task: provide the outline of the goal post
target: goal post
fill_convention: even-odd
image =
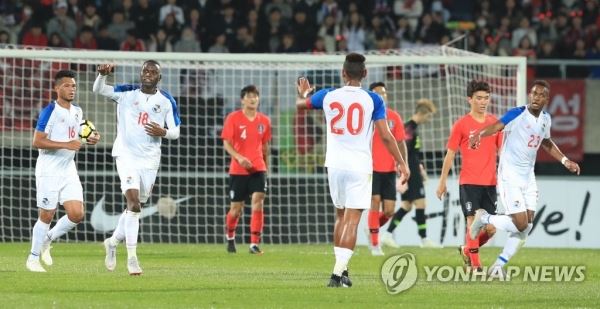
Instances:
[[[138,82],[142,62],[153,58],[162,65],[162,77],[159,87],[171,93],[177,102],[182,121],[181,136],[178,140],[163,140],[161,165],[152,197],[142,213],[140,238],[148,242],[218,243],[223,241],[224,216],[228,207],[228,157],[223,149],[220,135],[225,115],[240,107],[239,92],[244,85],[255,84],[260,92],[260,110],[271,118],[273,127],[268,177],[269,189],[266,199],[264,241],[268,243],[318,243],[331,241],[334,213],[329,196],[324,168],[325,130],[322,112],[296,112],[296,77],[305,76],[318,88],[341,86],[342,55],[278,54],[231,54],[127,52],[56,50],[0,49],[0,191],[0,241],[28,241],[37,215],[34,171],[38,152],[31,147],[33,128],[40,110],[53,99],[53,76],[59,69],[73,69],[77,74],[78,89],[75,101],[83,108],[84,118],[91,120],[102,135],[100,145],[82,147],[76,159],[84,191],[86,217],[75,233],[66,234],[66,240],[97,241],[104,239],[116,225],[116,219],[125,205],[114,163],[110,154],[116,131],[116,104],[91,92],[96,75],[96,64],[116,63],[115,73],[108,77],[108,84]],[[413,114],[415,101],[427,97],[437,105],[438,113],[419,130],[423,140],[424,162],[430,175],[438,175],[442,164],[446,141],[453,122],[469,110],[466,100],[466,84],[472,79],[487,80],[492,86],[492,113],[502,114],[509,108],[526,102],[526,60],[521,57],[489,57],[448,47],[430,46],[366,55],[368,75],[362,85],[365,89],[371,82],[382,81],[387,85],[389,105],[400,113],[405,121]],[[237,232],[240,241],[248,242],[249,213],[248,208]]]

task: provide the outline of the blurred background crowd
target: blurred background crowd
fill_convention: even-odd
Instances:
[[[479,53],[497,56],[525,56],[531,64],[537,59],[600,59],[599,0],[358,0],[41,0],[37,1],[15,0],[3,0],[0,5],[0,44],[14,44],[46,47],[134,51],[236,53],[323,53],[394,49],[424,44],[444,44],[464,34],[459,47]],[[569,69],[568,78],[600,78],[600,69],[580,66]],[[530,77],[552,78],[560,75],[557,67],[544,66],[529,70]]]

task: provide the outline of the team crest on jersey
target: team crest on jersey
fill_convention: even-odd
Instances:
[[[127,185],[128,184],[132,184],[133,182],[133,178],[130,176],[128,176],[126,180]]]
[[[263,134],[265,130],[265,128],[263,124],[259,124],[257,128],[258,129],[258,133],[260,134]]]
[[[48,198],[43,198],[42,200],[42,204],[47,205],[49,204],[49,202]]]
[[[472,204],[471,202],[467,202],[465,206],[468,213],[469,212],[472,210]]]
[[[156,113],[160,113],[161,111],[160,105],[158,104],[157,104],[152,107],[152,111]]]

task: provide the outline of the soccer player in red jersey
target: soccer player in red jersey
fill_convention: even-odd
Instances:
[[[228,242],[227,251],[231,253],[236,253],[235,240],[235,230],[243,209],[244,203],[247,197],[251,196],[251,207],[252,211],[250,228],[251,234],[250,254],[263,254],[259,245],[264,222],[263,207],[267,186],[266,175],[269,150],[269,143],[271,139],[271,122],[269,117],[262,113],[258,112],[259,102],[259,92],[255,85],[250,85],[243,88],[240,95],[242,108],[229,114],[226,118],[221,136],[224,144],[224,148],[232,158],[229,171],[229,185],[230,209],[226,216],[226,238]]]
[[[384,254],[379,243],[379,228],[385,224],[394,214],[396,199],[396,163],[393,157],[386,149],[377,130],[375,130],[372,147],[373,159],[373,169],[372,192],[371,206],[368,216],[368,225],[371,242],[371,253],[375,256],[383,256]],[[407,148],[404,141],[405,137],[404,124],[400,115],[389,107],[386,107],[386,119],[391,132],[397,142],[401,154],[406,162]],[[369,85],[369,90],[379,94],[387,104],[387,94],[384,82],[376,82]],[[383,203],[383,210],[381,213],[380,208]]]
[[[476,239],[472,240],[469,236],[468,230],[473,220],[477,209],[485,209],[488,213],[495,214],[497,201],[496,186],[497,182],[496,175],[496,165],[498,153],[502,143],[502,133],[497,133],[493,138],[483,139],[479,150],[471,149],[469,145],[469,137],[474,133],[489,125],[497,122],[497,118],[487,112],[487,108],[490,103],[490,87],[488,82],[473,80],[467,85],[467,100],[471,107],[470,112],[456,121],[451,131],[447,145],[447,152],[443,163],[441,175],[436,193],[439,200],[447,192],[446,183],[449,172],[453,164],[456,153],[460,150],[462,157],[462,164],[459,180],[459,196],[462,210],[467,222],[466,245],[459,247],[459,251],[463,258],[465,265],[475,271],[481,271],[481,264],[479,256],[479,248],[487,242],[495,233],[494,225],[488,225],[481,231]]]

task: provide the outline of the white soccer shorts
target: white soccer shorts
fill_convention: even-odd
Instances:
[[[336,208],[342,209],[346,208],[357,209],[369,209],[371,205],[372,183],[372,174],[349,171],[333,168],[328,168],[328,178],[331,198]]]
[[[505,214],[509,215],[524,212],[528,210],[535,211],[537,210],[538,195],[538,189],[534,174],[532,172],[526,185],[514,182],[509,180],[509,177],[504,177],[500,176],[497,187],[500,201],[505,209]]]
[[[139,191],[139,199],[141,203],[146,203],[150,196],[157,176],[157,170],[151,169],[136,168],[134,164],[129,161],[115,157],[117,169],[121,183],[121,189],[123,194],[130,189],[135,189]]]
[[[37,207],[48,210],[56,209],[58,204],[63,204],[67,201],[79,201],[83,202],[83,189],[78,175],[71,175],[67,176],[40,176],[36,177],[36,189]]]

